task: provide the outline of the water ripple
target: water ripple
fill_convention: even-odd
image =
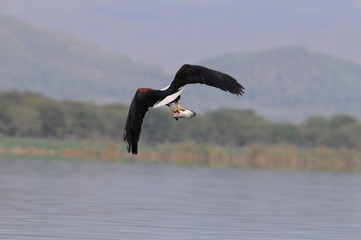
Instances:
[[[361,239],[361,194],[359,190],[361,174],[348,174],[272,171],[172,166],[74,161],[13,160],[0,160],[0,239],[32,240],[51,239],[100,239],[104,240],[119,239],[192,239],[196,240],[243,239],[336,239]]]

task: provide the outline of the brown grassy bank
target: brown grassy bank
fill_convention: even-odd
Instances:
[[[0,146],[0,156],[25,157],[46,157],[53,158],[76,159],[92,160],[113,161],[119,161],[122,156],[122,152],[119,146],[114,142],[96,143],[88,142],[84,142],[75,147],[57,147],[57,148],[45,146],[25,146],[21,144],[14,146]]]
[[[184,144],[175,144],[151,146],[144,146],[141,152],[136,157],[126,152],[123,145],[112,141],[106,142],[95,142],[89,141],[66,144],[63,142],[50,144],[45,140],[40,144],[36,141],[32,144],[27,141],[26,144],[21,140],[10,143],[2,140],[0,143],[0,156],[29,157],[61,158],[109,161],[113,162],[120,161],[132,161],[151,162],[173,164],[187,164],[213,166],[221,167],[226,166],[250,168],[278,169],[301,170],[319,170],[342,171],[361,171],[361,152],[357,150],[347,149],[343,148],[339,149],[334,149],[322,147],[305,149],[292,146],[280,146],[251,145],[241,148],[213,146],[190,143]]]
[[[361,152],[354,150],[342,148],[343,149],[334,149],[322,147],[306,149],[303,149],[291,146],[276,146],[252,145],[241,148],[233,148],[229,149],[216,146],[210,146],[191,144],[187,145],[160,146],[159,148],[164,151],[144,152],[133,159],[138,160],[147,160],[167,163],[190,164],[195,164],[213,166],[230,166],[250,168],[280,169],[299,170],[320,170],[343,171],[361,171]]]

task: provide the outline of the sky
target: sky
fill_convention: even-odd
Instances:
[[[111,50],[130,57],[141,62],[158,66],[170,72],[174,72],[182,63],[196,63],[206,59],[232,52],[241,52],[260,51],[269,48],[292,45],[303,45],[314,50],[361,63],[361,0],[209,0],[64,0],[60,1],[38,0],[0,0],[0,13],[12,15],[41,26],[69,33],[101,46],[106,49]]]

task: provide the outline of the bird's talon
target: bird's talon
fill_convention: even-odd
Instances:
[[[188,110],[184,108],[177,103],[177,110],[176,108],[177,112],[181,111],[185,111]]]

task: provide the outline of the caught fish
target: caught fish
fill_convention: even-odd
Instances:
[[[173,119],[174,117],[177,121],[180,118],[184,118],[188,119],[193,117],[196,116],[196,113],[193,111],[187,109],[185,110],[181,110],[179,109],[174,112],[173,113]]]

